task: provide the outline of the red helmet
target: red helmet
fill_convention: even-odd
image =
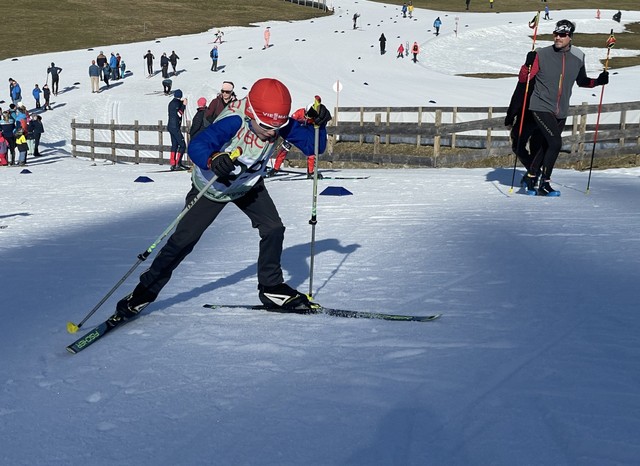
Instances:
[[[287,124],[291,107],[291,96],[289,90],[283,83],[276,79],[272,78],[262,78],[255,82],[247,94],[248,110],[260,125],[273,129],[277,129]]]

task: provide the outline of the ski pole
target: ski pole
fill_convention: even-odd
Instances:
[[[315,160],[314,167],[314,174],[311,217],[309,223],[312,227],[310,261],[309,297],[312,297],[313,285],[314,258],[315,252],[315,229],[317,222],[317,192],[318,182],[319,134],[319,127],[315,126],[314,149]]]
[[[529,88],[531,71],[532,65],[529,65],[528,67],[526,84],[521,115],[519,125],[517,148],[521,147],[523,143],[521,139],[522,132],[524,119],[526,110],[527,99]],[[540,11],[538,11],[533,21],[531,21],[535,23],[534,33],[531,52],[535,50],[535,44],[537,36],[539,21]],[[518,157],[516,152],[513,169],[511,185],[509,193],[513,193],[514,183]]]
[[[76,325],[72,322],[67,322],[67,331],[70,333],[76,333],[89,318],[97,311],[126,280],[135,270],[155,249],[174,228],[180,221],[205,193],[218,178],[215,174],[198,193],[185,207],[180,213],[162,233],[145,251],[137,256],[137,260],[133,265],[123,276],[87,315],[80,323]],[[230,155],[232,160],[238,159],[242,152],[239,146]]]
[[[602,85],[597,117],[596,125],[594,133],[594,138],[590,163],[588,179],[586,190],[586,194],[589,194],[592,171],[594,160],[600,120],[605,85]],[[606,43],[607,49],[607,53],[605,63],[604,72],[607,72],[610,53],[611,48],[615,45],[616,40],[613,33],[613,29],[611,29],[610,35]]]

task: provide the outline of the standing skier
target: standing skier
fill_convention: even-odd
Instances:
[[[174,90],[174,97],[168,105],[168,118],[167,129],[170,134],[171,141],[170,164],[171,171],[188,169],[181,162],[182,157],[186,150],[186,143],[182,131],[182,119],[187,103],[187,99],[183,97],[183,92],[179,89]]]
[[[163,52],[163,53],[160,60],[161,70],[162,75],[163,79],[165,79],[169,78],[168,70],[169,64],[169,59],[167,56],[166,52]]]
[[[152,77],[153,75],[153,61],[155,57],[154,56],[151,52],[151,50],[147,50],[149,51],[142,57],[146,60],[146,62],[148,77]]]
[[[179,56],[174,52],[176,51],[172,51],[171,55],[169,56],[169,60],[171,64],[174,77],[175,76],[177,75],[176,67],[177,69],[177,61],[179,60]]]
[[[52,62],[50,67],[47,70],[47,74],[51,74],[52,84],[51,88],[51,92],[56,96],[58,95],[59,77],[60,72],[61,74],[62,68],[58,67]]]
[[[135,316],[154,300],[170,279],[173,272],[193,249],[205,231],[228,204],[233,203],[250,219],[253,227],[257,229],[260,237],[257,267],[259,298],[266,306],[285,310],[303,312],[311,307],[308,298],[285,283],[281,263],[285,228],[262,178],[279,136],[290,141],[306,154],[312,154],[314,150],[315,131],[313,127],[302,126],[288,117],[291,105],[291,96],[286,86],[276,79],[264,78],[255,82],[246,97],[229,105],[216,121],[190,141],[189,154],[195,165],[192,176],[193,185],[185,200],[190,207],[178,223],[174,232],[160,251],[147,271],[143,273],[133,292],[119,301],[112,319],[115,323]],[[324,151],[326,144],[326,130],[320,129],[320,152]],[[191,204],[201,190],[205,190],[202,198]]]
[[[545,148],[534,156],[523,182],[527,191],[536,194],[535,188],[538,170],[542,172],[537,194],[545,196],[559,196],[561,192],[553,190],[550,184],[552,171],[562,146],[561,135],[567,118],[571,94],[574,83],[581,87],[592,88],[598,85],[606,85],[609,81],[609,72],[603,71],[596,80],[586,75],[583,52],[570,44],[576,27],[571,21],[565,19],[557,22],[553,33],[554,39],[553,45],[529,52],[525,63],[520,70],[519,82],[526,82],[528,76],[535,79],[529,106],[533,119],[545,140]]]

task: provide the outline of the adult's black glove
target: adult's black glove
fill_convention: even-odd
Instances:
[[[512,127],[514,124],[515,119],[515,115],[513,114],[507,113],[506,117],[505,115],[504,125],[507,127]]]
[[[527,54],[525,62],[525,66],[532,66],[536,58],[537,54],[537,52],[533,51],[531,51],[527,53]]]
[[[211,170],[219,177],[223,178],[228,176],[232,172],[234,171],[236,167],[228,152],[222,152],[220,153],[215,153],[209,158],[208,165]]]
[[[599,85],[605,85],[609,83],[609,75],[608,71],[603,71],[598,77],[596,80],[596,84]]]

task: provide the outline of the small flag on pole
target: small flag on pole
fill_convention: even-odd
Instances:
[[[616,39],[613,33],[613,30],[611,30],[611,33],[606,42],[606,46],[609,48],[615,47]]]
[[[535,29],[537,27],[539,19],[540,12],[538,12],[534,17],[528,24],[531,29]]]

